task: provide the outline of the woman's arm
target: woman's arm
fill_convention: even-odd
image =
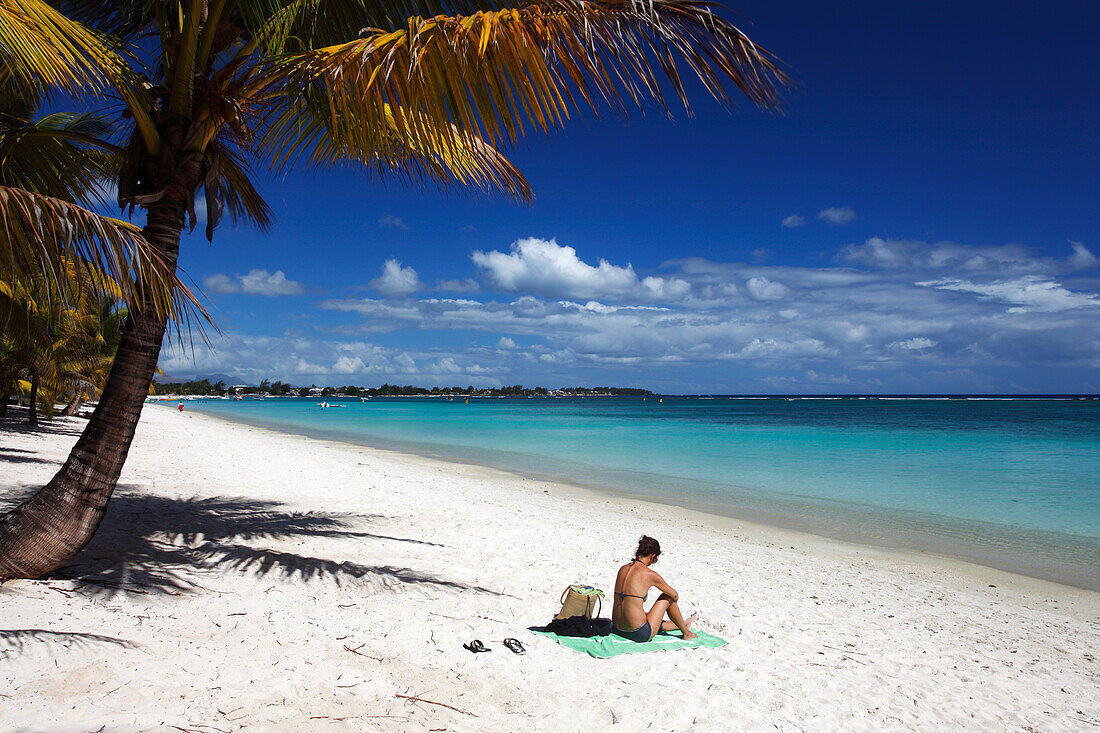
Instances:
[[[650,570],[652,576],[650,579],[652,585],[671,597],[673,602],[678,601],[678,592],[674,589],[664,580],[662,576],[655,571]]]

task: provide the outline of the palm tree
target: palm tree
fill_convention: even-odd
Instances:
[[[100,368],[107,341],[100,343],[90,308],[104,295],[93,289],[92,284],[110,282],[94,264],[61,256],[45,264],[45,270],[16,268],[10,259],[0,266],[0,366],[1,413],[5,411],[11,389],[30,392],[29,423],[37,424],[39,402],[49,415],[56,399],[71,387],[79,387],[81,393],[90,391],[86,378]],[[51,196],[61,208],[68,205],[87,206],[102,203],[100,194],[118,167],[118,159],[104,140],[111,127],[103,118],[90,114],[54,113],[34,121],[41,91],[26,83],[0,88],[0,185]],[[115,228],[107,219],[103,219],[106,228]],[[88,219],[96,219],[95,213],[87,212]]]
[[[132,125],[118,177],[119,205],[146,210],[143,237],[173,273],[185,224],[193,226],[196,195],[205,195],[210,238],[223,211],[266,225],[268,210],[249,180],[252,165],[262,163],[272,170],[346,165],[367,174],[531,198],[527,181],[497,150],[532,132],[547,134],[581,111],[623,111],[652,99],[667,110],[665,88],[688,107],[679,65],[686,64],[715,98],[732,105],[732,88],[763,108],[775,108],[787,79],[776,60],[723,18],[707,0],[529,0],[516,8],[500,7],[492,0],[181,0],[173,2],[72,0],[61,4],[70,17],[110,33],[133,60],[133,68],[94,72],[115,89]],[[138,290],[107,383],[86,430],[56,477],[28,501],[0,519],[0,577],[40,577],[68,561],[90,539],[102,517],[126,457],[160,351],[168,317]],[[48,44],[65,45],[49,28],[37,28]],[[40,5],[32,0],[0,0],[2,5]],[[148,81],[134,84],[139,69]],[[48,54],[23,53],[33,61]]]
[[[39,406],[51,415],[55,396],[62,384],[63,356],[71,321],[65,308],[51,308],[59,304],[59,299],[35,292],[27,285],[34,280],[28,278],[19,280],[0,280],[0,318],[6,325],[0,336],[0,379],[4,380],[0,388],[6,396],[13,390],[29,396],[28,425],[37,427]]]
[[[96,289],[88,289],[85,294],[79,319],[76,323],[79,338],[75,339],[77,348],[74,358],[67,362],[63,373],[65,378],[63,395],[69,401],[60,413],[64,417],[75,414],[88,399],[98,398],[105,386],[122,334],[128,312],[121,302],[117,289],[112,293],[106,293]]]
[[[63,284],[59,291],[64,298],[33,273],[0,278],[0,322],[6,326],[0,334],[0,391],[6,399],[13,388],[30,394],[29,424],[36,425],[39,405],[50,416],[57,401],[70,400],[63,414],[72,414],[87,396],[95,396],[105,382],[119,340],[126,311],[120,306],[121,287],[86,262],[69,261],[62,269]]]
[[[46,287],[63,288],[66,278],[56,276],[61,263],[84,260],[124,286],[124,298],[135,303],[138,291],[144,289],[158,307],[183,315],[183,304],[192,298],[157,252],[143,239],[139,227],[89,211],[84,205],[98,199],[91,194],[100,187],[87,185],[111,170],[117,171],[120,149],[103,139],[104,123],[93,116],[52,115],[34,124],[28,120],[42,94],[60,91],[97,98],[111,91],[132,100],[140,91],[134,71],[124,63],[102,35],[68,19],[42,0],[0,0],[0,226],[6,251],[0,251],[0,273],[42,272]]]

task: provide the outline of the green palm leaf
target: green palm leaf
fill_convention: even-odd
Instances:
[[[101,192],[118,169],[118,157],[108,151],[114,147],[101,139],[111,131],[103,119],[90,114],[55,113],[31,123],[18,113],[8,115],[0,104],[0,185],[22,189],[91,206],[102,203]]]

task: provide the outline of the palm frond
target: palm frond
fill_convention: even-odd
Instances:
[[[69,202],[14,188],[0,186],[0,239],[6,243],[6,251],[0,251],[0,276],[17,273],[38,278],[48,287],[56,288],[59,293],[65,289],[65,268],[69,262],[87,262],[121,285],[123,298],[130,307],[152,307],[157,313],[177,320],[189,320],[193,312],[209,321],[208,314],[157,251],[143,237],[140,229],[124,221],[102,216]]]
[[[344,42],[356,37],[365,29],[377,27],[398,27],[410,16],[460,15],[505,7],[505,3],[500,0],[237,0],[231,20],[241,27],[250,45],[270,56],[302,51]]]
[[[208,240],[212,240],[214,230],[220,221],[223,212],[228,211],[233,222],[248,221],[264,232],[270,229],[272,213],[270,208],[251,182],[251,167],[243,154],[239,153],[227,140],[219,138],[212,142],[207,153],[210,162],[206,169],[204,182],[207,210],[207,220],[206,235]]]
[[[110,80],[123,74],[122,64],[102,35],[62,15],[44,0],[0,0],[0,61],[13,78],[23,84],[53,86],[70,90],[102,90]]]
[[[158,5],[163,7],[170,4],[153,0],[114,0],[106,3],[101,0],[56,0],[53,4],[67,17],[124,42],[132,42],[149,25]]]
[[[33,122],[0,114],[0,185],[22,189],[91,206],[101,203],[104,186],[117,170],[119,159],[109,151],[113,146],[101,139],[112,129],[103,118],[89,114],[55,113]]]
[[[445,122],[446,132],[431,131],[427,134],[398,122],[407,115],[385,104],[380,125],[371,130],[375,144],[369,148],[361,148],[356,144],[359,137],[355,124],[344,118],[333,118],[325,100],[304,96],[298,97],[298,104],[280,107],[264,124],[264,146],[272,156],[271,163],[276,168],[295,163],[314,168],[326,168],[336,165],[352,165],[383,180],[390,177],[421,184],[430,179],[442,188],[477,189],[487,194],[500,193],[528,202],[534,197],[530,184],[510,160],[492,146],[473,135],[465,135],[455,126]]]
[[[686,64],[720,103],[734,107],[734,89],[754,104],[765,109],[782,109],[782,89],[791,83],[776,58],[715,12],[715,6],[702,0],[537,0],[520,8],[456,17],[412,18],[398,31],[373,30],[350,42],[284,57],[271,64],[256,84],[275,107],[308,108],[311,99],[327,100],[328,125],[345,147],[368,151],[384,148],[391,133],[390,109],[403,136],[445,147],[480,137],[494,145],[511,144],[530,131],[546,132],[565,123],[572,112],[588,109],[597,114],[606,106],[621,113],[652,99],[668,112],[665,85],[671,86],[686,111],[691,110],[677,64]],[[317,149],[313,137],[283,135],[278,140],[275,157],[285,161]]]

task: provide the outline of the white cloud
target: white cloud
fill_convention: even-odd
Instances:
[[[650,276],[643,279],[640,283],[651,301],[668,302],[681,300],[691,292],[691,285],[683,279],[673,278],[668,279]]]
[[[453,357],[443,357],[433,364],[428,365],[427,370],[433,373],[442,374],[460,374],[467,373],[467,369],[459,365]]]
[[[820,373],[812,370],[806,370],[805,375],[806,381],[814,384],[833,385],[849,385],[853,381],[846,375],[836,375]]]
[[[337,359],[330,372],[337,374],[358,374],[366,371],[366,365],[360,357],[341,356]]]
[[[980,283],[954,278],[945,278],[933,281],[917,282],[919,286],[976,294],[984,298],[996,299],[1018,305],[1008,311],[1012,313],[1020,313],[1032,311],[1047,312],[1055,312],[1090,306],[1100,306],[1100,299],[1097,295],[1070,291],[1055,281],[1033,276],[1025,276],[1015,280],[984,283]]]
[[[628,292],[638,281],[632,266],[618,267],[602,259],[596,268],[580,260],[574,248],[557,244],[556,240],[544,240],[536,238],[519,239],[512,244],[510,253],[474,251],[472,261],[486,272],[487,279],[501,290],[530,292],[535,294],[578,298],[597,297]]]
[[[404,230],[408,230],[409,227],[402,218],[388,214],[381,217],[377,220],[378,226],[384,228],[390,228]]]
[[[784,218],[780,224],[785,228],[797,228],[805,225],[806,221],[804,216],[797,214],[793,214]]]
[[[520,291],[544,296],[580,299],[599,298],[625,299],[631,297],[652,301],[668,301],[682,298],[690,292],[690,284],[683,280],[648,277],[640,281],[632,266],[615,266],[602,258],[596,266],[589,265],[579,258],[574,248],[560,245],[553,239],[525,238],[512,243],[509,253],[474,251],[471,256],[472,261],[484,271],[487,282],[496,288],[506,291]]]
[[[744,346],[737,355],[741,357],[791,357],[828,356],[836,353],[835,349],[828,347],[820,340],[811,338],[802,338],[791,341],[779,340],[771,338],[766,339],[754,338],[751,342]]]
[[[914,250],[920,243],[895,240],[888,240],[877,237],[870,237],[861,246],[853,243],[843,248],[838,255],[838,259],[878,268],[898,268],[910,265],[914,256]]]
[[[948,241],[931,243],[913,240],[886,239],[871,236],[862,244],[847,244],[837,255],[838,260],[880,269],[898,269],[907,268],[964,270],[970,272],[1028,272],[1047,267],[1051,264],[1033,256],[1027,248],[1017,244],[1009,244],[997,246],[971,246]]]
[[[416,272],[412,267],[403,267],[397,259],[390,259],[385,261],[381,270],[382,274],[369,282],[370,286],[386,297],[396,297],[408,295],[424,288]]]
[[[245,294],[271,296],[300,295],[304,293],[305,289],[301,283],[288,280],[282,270],[271,273],[264,269],[253,269],[246,275],[239,277],[241,284],[241,291]]]
[[[251,295],[274,296],[291,296],[304,294],[307,290],[301,283],[287,279],[282,270],[271,273],[265,269],[251,269],[247,275],[238,275],[232,278],[222,273],[214,274],[203,279],[204,290],[219,294],[242,293]]]
[[[323,365],[309,362],[303,358],[297,358],[290,369],[291,373],[297,375],[310,375],[317,377],[331,373],[331,369]],[[250,370],[238,366],[235,373],[240,374],[248,374]],[[252,373],[259,373],[255,371],[255,365],[252,365]]]
[[[888,344],[886,348],[914,351],[919,351],[929,349],[936,346],[937,342],[933,340],[923,337],[914,337],[905,340],[897,341]]]
[[[1068,263],[1075,269],[1089,269],[1094,267],[1098,264],[1098,259],[1082,242],[1070,240],[1070,244],[1073,250],[1073,254],[1068,259]]]
[[[452,280],[438,280],[434,289],[442,292],[465,293],[476,293],[480,291],[480,286],[478,282],[471,278],[468,278],[460,280],[456,279]]]
[[[206,291],[219,294],[225,294],[240,292],[240,284],[228,276],[222,273],[217,273],[203,279],[203,287]]]
[[[497,349],[512,349],[516,348],[516,344],[514,340],[510,338],[505,336],[500,338],[496,345]]]
[[[856,219],[856,212],[850,207],[828,207],[818,212],[817,219],[838,225],[847,225]]]
[[[710,284],[697,288],[697,294],[698,302],[712,302],[720,304],[724,304],[739,293],[739,289],[736,283],[730,282],[716,284]]]
[[[746,283],[746,287],[752,297],[757,300],[778,300],[783,298],[788,294],[789,290],[786,286],[778,282],[774,282],[763,276],[751,277]]]

